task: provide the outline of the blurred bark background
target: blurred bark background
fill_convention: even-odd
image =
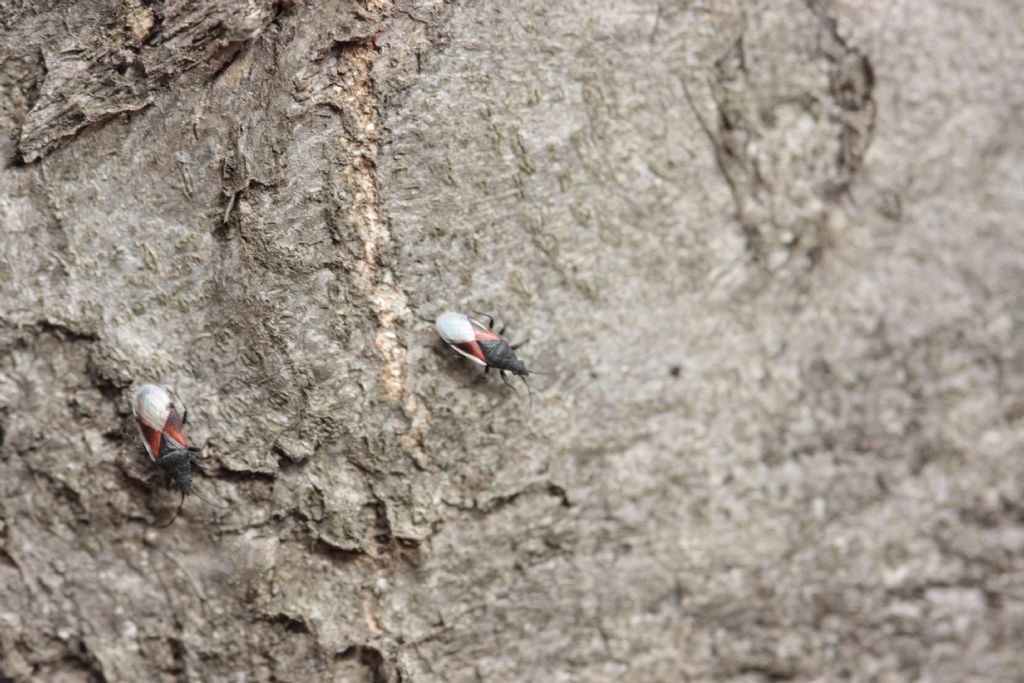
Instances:
[[[16,0],[0,4],[0,511],[0,681],[1024,681],[1024,316],[1024,10],[1018,0],[488,1]],[[195,485],[227,511],[190,499],[176,525],[161,531],[179,498],[139,453],[128,402],[144,381],[171,387],[191,409],[191,434],[213,474]],[[534,408],[442,347],[427,319],[448,308],[499,313],[537,375]]]

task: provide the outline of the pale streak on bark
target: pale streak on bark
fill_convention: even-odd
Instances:
[[[392,246],[392,235],[381,211],[376,166],[380,137],[380,118],[371,73],[378,49],[372,44],[356,46],[348,52],[355,72],[354,85],[347,93],[342,104],[356,122],[360,134],[356,140],[343,139],[341,143],[351,161],[343,173],[345,184],[354,189],[350,215],[363,243],[363,258],[357,269],[355,281],[372,305],[378,321],[375,345],[384,360],[381,381],[388,396],[400,404],[410,423],[410,428],[399,436],[400,440],[420,467],[428,467],[430,463],[420,444],[429,419],[422,400],[410,391],[407,349],[398,338],[397,325],[400,320],[412,318],[407,295],[395,282],[394,274],[381,263],[381,254]]]

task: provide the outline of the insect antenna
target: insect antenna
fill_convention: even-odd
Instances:
[[[533,395],[531,386],[527,380],[526,375],[521,375],[521,378],[528,391],[528,398],[529,402],[528,413],[528,417],[532,416]]]
[[[201,494],[197,490],[193,490],[192,493],[198,497],[201,500],[205,502],[209,505],[216,508],[221,509],[229,509],[229,506],[214,503]]]
[[[180,514],[184,504],[185,498],[185,494],[182,489],[181,495],[181,499],[178,507],[174,515],[168,523],[164,524],[156,527],[162,529],[168,527],[172,525],[176,520]]]

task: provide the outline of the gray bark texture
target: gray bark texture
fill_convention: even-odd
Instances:
[[[7,0],[0,10],[0,681],[212,682],[317,681],[869,681],[1024,681],[1024,13],[1020,0],[573,0],[294,0]],[[194,484],[218,509],[190,496],[176,524],[161,530],[179,503],[158,468],[139,452],[130,399],[146,381],[169,387],[190,409],[189,434],[210,474]],[[497,312],[533,369],[533,405],[443,346],[428,321],[446,309]]]

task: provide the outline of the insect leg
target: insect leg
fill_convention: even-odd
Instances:
[[[494,324],[494,318],[492,315],[485,313],[481,311],[475,311],[474,312],[486,318],[488,323],[488,327],[493,330]]]
[[[190,463],[192,467],[193,467],[203,475],[208,477],[208,473],[205,467],[195,458],[190,455]]]
[[[174,515],[169,522],[163,525],[158,526],[157,528],[167,528],[176,521],[183,507],[184,502],[185,498],[185,494],[182,490],[181,499],[179,505]]]
[[[516,393],[518,393],[515,388],[510,381],[507,374],[505,370],[501,370],[500,373],[501,378],[504,384],[512,389]]]

